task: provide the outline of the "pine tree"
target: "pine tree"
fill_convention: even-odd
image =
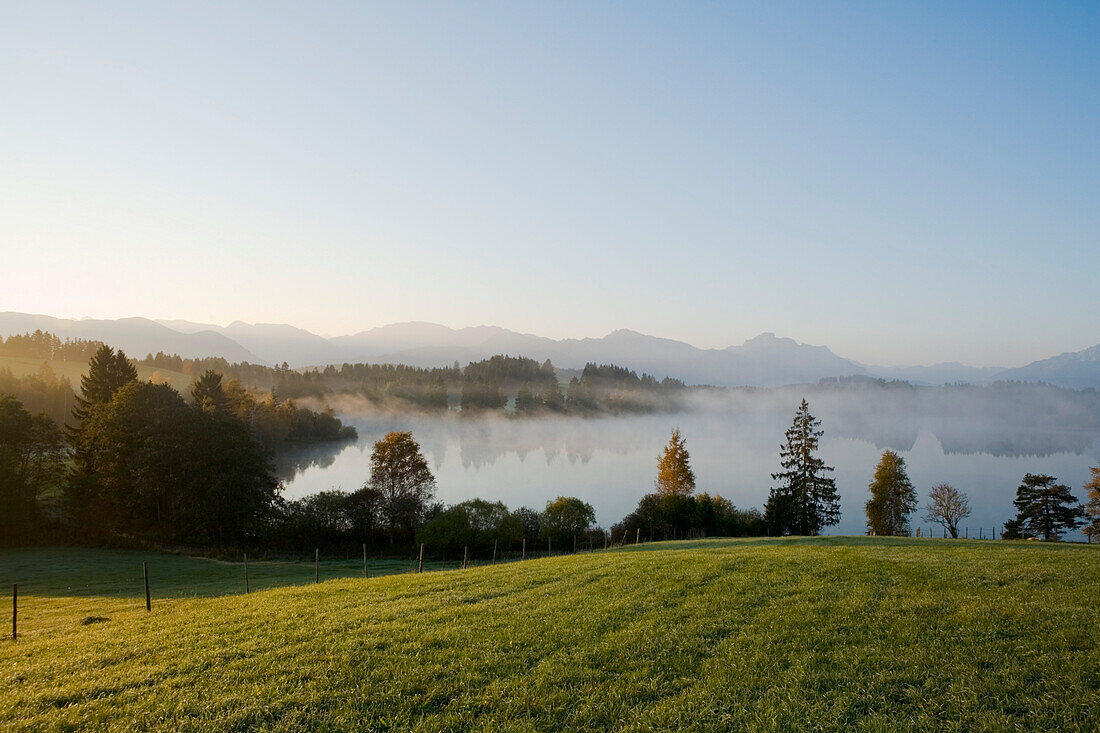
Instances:
[[[688,496],[693,493],[695,486],[695,477],[690,465],[690,457],[679,428],[675,428],[672,432],[670,439],[662,453],[658,458],[658,471],[655,487],[658,494],[666,496]]]
[[[782,471],[771,475],[780,484],[771,490],[765,511],[765,521],[771,534],[817,535],[823,527],[838,524],[840,517],[839,499],[834,479],[826,475],[834,470],[815,455],[823,432],[819,430],[820,422],[810,414],[807,401],[803,399],[796,413],[792,426],[785,432],[786,442],[779,452]]]
[[[1017,509],[1016,523],[1022,536],[1037,536],[1046,541],[1058,541],[1063,532],[1080,526],[1083,512],[1068,486],[1056,484],[1056,477],[1045,475],[1035,475],[1030,473],[1025,475],[1022,484],[1018,487],[1016,498],[1013,502]]]
[[[909,536],[909,526],[908,515],[914,511],[917,503],[916,492],[906,473],[904,459],[892,450],[885,450],[875,470],[873,478],[869,485],[871,499],[866,502],[867,528],[872,534],[890,536]]]

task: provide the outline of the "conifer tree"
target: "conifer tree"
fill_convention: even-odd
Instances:
[[[194,384],[191,391],[194,405],[203,411],[224,414],[229,412],[229,401],[222,384],[222,375],[212,370],[207,370]]]
[[[81,394],[77,396],[73,411],[75,425],[66,427],[66,435],[70,442],[75,445],[79,442],[81,427],[93,406],[108,403],[119,389],[126,384],[137,379],[137,370],[121,350],[116,352],[109,346],[101,345],[90,359],[88,372],[81,377]]]
[[[765,511],[765,521],[771,534],[817,535],[823,527],[836,524],[840,518],[839,498],[834,479],[826,475],[835,469],[826,465],[816,454],[823,431],[819,430],[820,422],[810,414],[807,401],[803,399],[795,415],[792,425],[785,433],[786,442],[780,449],[780,462],[783,470],[771,475],[780,484],[771,490]]]
[[[524,383],[519,390],[515,402],[515,410],[516,414],[529,414],[534,412],[537,406],[535,398],[528,384]]]
[[[885,450],[875,470],[873,478],[869,485],[871,499],[866,502],[867,528],[872,534],[890,536],[909,536],[908,515],[914,511],[917,503],[916,492],[906,473],[904,459],[892,450]]]
[[[693,493],[695,486],[695,477],[690,465],[690,457],[685,445],[685,441],[678,427],[673,430],[669,441],[662,453],[658,458],[658,470],[655,486],[657,493],[664,496],[688,496]]]
[[[1046,541],[1058,541],[1063,532],[1080,526],[1083,512],[1068,486],[1056,484],[1057,478],[1049,475],[1036,475],[1027,473],[1017,491],[1017,496],[1013,503],[1017,509],[1016,526],[1023,537],[1036,536]]]
[[[543,407],[553,412],[563,412],[566,408],[566,401],[565,397],[562,393],[560,386],[556,378],[548,379],[543,389],[539,394],[538,398]]]

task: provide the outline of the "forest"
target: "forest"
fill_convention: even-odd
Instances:
[[[390,364],[345,364],[306,369],[291,369],[285,364],[274,367],[244,363],[229,363],[221,358],[188,359],[160,353],[138,360],[137,364],[194,375],[212,369],[251,388],[267,389],[285,398],[312,398],[323,401],[336,396],[360,396],[373,408],[402,412],[419,411],[439,413],[452,410],[470,414],[496,413],[530,417],[563,414],[586,416],[609,414],[650,413],[682,409],[682,398],[691,390],[682,381],[670,378],[658,379],[620,366],[587,364],[580,373],[563,384],[550,360],[541,363],[526,357],[499,355],[461,367],[457,362],[452,367],[424,368]]]

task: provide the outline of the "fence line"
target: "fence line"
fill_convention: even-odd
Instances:
[[[11,639],[16,640],[19,634],[18,583],[12,583],[12,624]],[[151,577],[148,561],[142,561],[143,588],[145,596],[145,609],[147,613],[151,612]],[[624,530],[622,538],[617,543],[613,534],[609,532],[603,533],[605,551],[627,546],[629,537],[628,530]],[[426,544],[420,543],[414,570],[410,569],[406,572],[424,573]],[[468,569],[476,564],[468,545],[463,547],[463,554],[460,569]],[[244,590],[246,594],[250,593],[251,587],[247,553],[243,553]],[[314,584],[319,583],[320,549],[315,547],[314,558]],[[362,544],[363,565],[362,572],[364,578],[370,577],[366,544]],[[500,557],[498,540],[494,540],[491,555],[491,563],[495,565]],[[521,541],[519,560],[524,562],[527,558],[527,542],[525,536]],[[979,531],[977,540],[996,539],[996,527],[991,528],[990,537],[985,538],[983,526]],[[957,539],[965,540],[969,538],[969,527],[966,526]],[[636,528],[634,540],[634,544],[642,544],[640,528]],[[547,537],[547,557],[552,556],[552,537]],[[592,553],[601,551],[593,548],[592,538],[590,534],[587,552]],[[950,539],[946,527],[941,527],[941,539]],[[929,526],[926,538],[934,538],[934,528]],[[687,538],[693,539],[706,535],[689,532]],[[577,554],[577,538],[574,534],[573,554]],[[918,528],[916,536],[920,537],[922,528]],[[441,570],[457,569],[445,567]],[[514,554],[511,561],[515,561]],[[653,539],[647,538],[647,542]]]

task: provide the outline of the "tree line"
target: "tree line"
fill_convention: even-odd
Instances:
[[[230,363],[220,358],[186,359],[158,352],[138,362],[142,365],[196,375],[211,369],[250,387],[265,388],[285,398],[299,399],[309,397],[322,400],[331,395],[358,395],[378,409],[440,413],[452,410],[466,415],[507,414],[522,416],[646,413],[677,410],[687,388],[682,381],[666,377],[662,380],[615,365],[586,364],[580,375],[563,384],[550,360],[541,363],[523,356],[498,355],[461,367],[457,362],[451,367],[427,368],[387,364],[342,364],[310,369],[291,369],[287,364],[271,367],[246,363]]]
[[[54,334],[39,329],[32,333],[14,334],[5,339],[0,335],[0,356],[7,356],[48,360],[55,360],[85,362],[102,346],[103,342],[92,340],[66,338],[63,340]]]
[[[294,501],[282,499],[271,466],[271,446],[319,433],[339,438],[346,430],[332,414],[301,410],[270,392],[260,401],[238,382],[209,369],[193,381],[188,399],[169,385],[138,381],[135,366],[123,353],[101,345],[92,356],[64,431],[46,414],[33,414],[13,395],[0,396],[0,537],[8,545],[53,539],[121,542],[166,541],[212,546],[256,546],[293,551],[323,544],[406,548],[420,542],[445,552],[461,547],[510,549],[518,541],[570,544],[636,536],[654,539],[711,535],[815,535],[840,521],[840,505],[833,470],[817,455],[823,431],[803,398],[779,450],[779,469],[763,510],[738,508],[722,496],[697,493],[684,436],[676,428],[658,461],[654,491],[608,533],[595,525],[593,507],[574,497],[558,497],[540,511],[526,507],[511,511],[501,503],[474,499],[448,507],[434,501],[435,480],[415,440],[406,432],[393,432],[374,444],[369,478],[356,492],[330,491]],[[1070,490],[1051,476],[1027,474],[1016,494],[1017,517],[1005,525],[1004,538],[1033,537],[1052,541],[1083,524],[1089,538],[1100,528],[1100,467],[1094,469],[1086,505],[1077,504]],[[887,449],[876,466],[865,508],[869,534],[907,536],[917,499],[901,456]],[[932,488],[925,518],[958,537],[958,523],[971,512],[965,493],[942,483]],[[495,375],[548,376],[552,365],[533,365],[506,357],[487,367]],[[597,367],[581,380],[634,380],[633,373]],[[294,416],[282,424],[270,415]]]
[[[656,539],[705,533],[728,535],[813,536],[841,521],[840,499],[832,471],[817,454],[823,432],[804,398],[796,411],[779,452],[780,470],[770,475],[774,482],[762,514],[755,509],[739,510],[724,498],[694,494],[695,480],[684,438],[676,428],[659,458],[655,491],[643,497],[637,509],[612,529],[624,532],[636,530]],[[1003,525],[1002,539],[1060,540],[1065,533],[1081,527],[1088,540],[1100,535],[1100,466],[1091,468],[1091,479],[1084,487],[1088,501],[1079,504],[1070,488],[1048,475],[1025,473],[1013,502],[1017,515]],[[910,536],[910,516],[917,510],[917,492],[907,474],[904,459],[893,450],[884,450],[868,487],[870,497],[865,504],[867,534],[885,536]],[[972,514],[967,494],[948,484],[940,483],[931,488],[923,520],[939,525],[953,538],[959,538],[960,522]]]
[[[236,544],[256,535],[277,510],[279,485],[272,473],[272,450],[290,442],[356,438],[354,428],[344,427],[331,411],[316,413],[269,396],[260,402],[240,386],[222,384],[221,375],[208,371],[193,383],[189,400],[169,385],[139,381],[135,366],[123,353],[101,344],[92,356],[64,429],[46,412],[33,413],[13,394],[0,395],[0,542],[19,545],[32,540],[140,541],[146,539],[216,545]]]

